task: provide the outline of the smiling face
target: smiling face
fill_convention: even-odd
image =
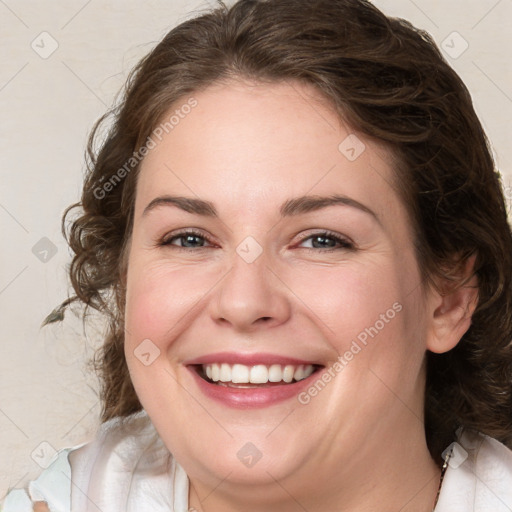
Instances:
[[[393,471],[401,449],[427,458],[423,421],[424,358],[428,332],[427,315],[407,212],[393,187],[392,158],[383,148],[347,128],[313,89],[301,84],[250,85],[236,82],[210,87],[194,96],[198,104],[144,158],[138,182],[127,278],[125,353],[136,392],[164,442],[196,484],[211,488],[226,479],[219,490],[247,484],[269,487],[267,496],[283,497],[275,478],[294,496],[309,496],[351,475],[363,486],[374,487],[376,480],[368,477],[370,471]]]

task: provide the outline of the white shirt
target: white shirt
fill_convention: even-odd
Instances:
[[[27,491],[20,489],[11,491],[4,501],[3,512],[33,512],[33,501],[46,501],[51,512],[187,512],[189,483],[186,473],[165,447],[144,410],[128,417],[124,422],[118,418],[108,421],[101,426],[94,441],[58,452],[49,467],[35,480],[30,482]],[[512,512],[512,451],[498,441],[482,434],[465,432],[458,440],[446,471],[438,503],[434,512]]]

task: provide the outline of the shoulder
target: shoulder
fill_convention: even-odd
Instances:
[[[72,469],[73,481],[81,491],[72,493],[72,510],[77,511],[87,510],[88,503],[92,501],[98,509],[113,512],[123,512],[141,509],[157,512],[162,511],[186,510],[188,505],[188,478],[163,443],[146,413],[142,411],[131,416],[125,420],[115,419],[105,425],[94,441],[70,453],[69,458]]]
[[[32,511],[32,501],[43,500],[47,502],[51,512],[86,511],[92,502],[102,510],[126,512],[128,503],[136,509],[138,504],[155,511],[186,510],[188,505],[188,478],[164,445],[145,412],[141,411],[123,419],[116,418],[105,423],[100,427],[93,441],[85,444],[59,451],[49,467],[34,481],[30,482],[27,490],[15,490],[10,492],[3,505],[3,512],[15,512]]]
[[[451,454],[442,487],[436,512],[465,512],[470,510],[477,512],[510,512],[512,508],[512,450],[495,439],[480,433],[467,431],[459,435],[457,442],[450,445]]]
[[[72,448],[68,448],[59,451],[54,457],[49,466],[40,475],[37,479],[29,482],[27,489],[14,489],[9,492],[5,499],[1,510],[4,512],[32,512],[33,508],[33,502],[38,501],[47,501],[51,512],[70,511],[71,471],[68,456]]]

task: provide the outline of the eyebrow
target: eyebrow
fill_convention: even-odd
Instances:
[[[281,217],[287,217],[294,216],[319,210],[334,205],[342,205],[351,207],[359,210],[371,216],[380,224],[380,221],[375,212],[363,204],[349,197],[342,195],[320,196],[308,195],[290,199],[284,202],[280,208],[280,213]],[[144,209],[142,216],[146,216],[151,211],[160,206],[175,206],[189,213],[214,218],[218,218],[218,213],[213,203],[200,199],[178,196],[163,195],[155,198]]]

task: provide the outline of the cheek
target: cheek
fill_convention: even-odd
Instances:
[[[310,268],[301,273],[290,274],[293,283],[291,288],[304,305],[318,325],[322,327],[328,338],[337,340],[338,349],[376,323],[381,327],[380,315],[384,314],[394,318],[397,306],[393,310],[393,305],[400,301],[402,295],[396,272],[392,266],[385,267],[366,263],[341,266],[337,268]]]
[[[308,317],[324,332],[324,337],[338,355],[346,355],[346,361],[357,360],[359,369],[369,368],[393,378],[399,378],[407,364],[413,373],[418,371],[425,351],[422,334],[425,329],[419,283],[419,275],[413,256],[404,254],[385,259],[381,258],[329,269],[318,267],[296,274],[291,287],[310,312]]]
[[[126,320],[127,342],[132,348],[145,339],[149,339],[162,351],[166,349],[166,344],[173,340],[187,325],[187,318],[200,308],[203,300],[218,279],[218,272],[214,272],[204,268],[199,270],[197,266],[189,265],[174,265],[167,262],[135,262],[131,267],[128,275],[126,309]]]
[[[187,319],[196,307],[200,307],[201,300],[208,289],[209,280],[206,275],[199,279],[197,270],[190,267],[172,265],[168,263],[145,261],[131,260],[128,273],[125,318],[126,324],[125,355],[131,378],[140,401],[152,418],[158,419],[162,411],[174,403],[179,395],[179,391],[174,374],[169,373],[169,364],[172,360],[174,342],[187,327]]]

